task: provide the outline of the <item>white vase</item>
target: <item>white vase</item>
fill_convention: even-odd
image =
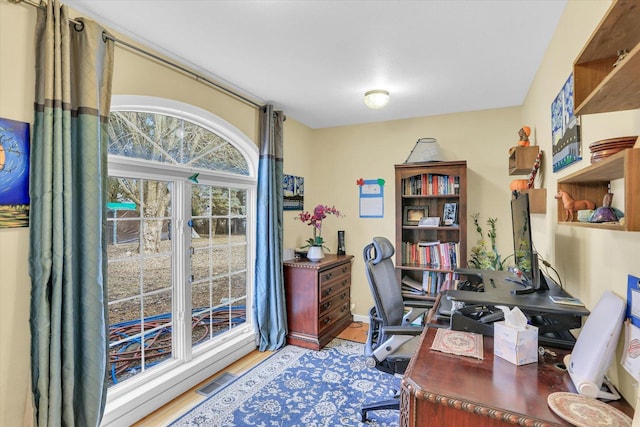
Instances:
[[[321,246],[311,246],[308,251],[307,256],[308,259],[312,262],[317,262],[324,258],[324,254],[323,249]]]

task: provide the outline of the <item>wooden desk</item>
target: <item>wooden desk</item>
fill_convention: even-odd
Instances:
[[[546,357],[545,362],[518,366],[493,355],[493,337],[484,337],[484,360],[442,353],[430,349],[436,332],[436,328],[426,328],[422,335],[420,343],[403,377],[401,392],[400,426],[433,426],[444,427],[511,426],[516,425],[541,427],[570,425],[554,414],[547,404],[547,396],[554,392],[575,390],[568,373],[556,366],[568,351],[559,349],[555,358]],[[633,418],[633,408],[622,400],[611,404]]]

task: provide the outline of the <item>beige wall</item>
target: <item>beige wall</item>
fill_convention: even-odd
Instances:
[[[627,274],[640,276],[640,265],[638,261],[638,250],[640,246],[640,233],[588,229],[557,225],[557,201],[552,198],[559,178],[590,165],[588,144],[601,139],[640,134],[640,110],[623,112],[589,115],[581,116],[581,123],[583,159],[579,164],[570,166],[556,173],[552,173],[551,156],[546,156],[544,162],[546,173],[544,185],[548,188],[547,199],[547,215],[534,215],[532,230],[536,231],[533,239],[542,255],[554,265],[561,274],[569,292],[585,301],[588,307],[594,307],[604,290],[609,289],[626,300]],[[530,124],[536,133],[537,140],[546,153],[551,152],[550,105],[572,70],[572,62],[578,55],[609,6],[610,2],[597,0],[587,1],[571,0],[568,4],[560,24],[523,106],[523,121]],[[638,398],[635,382],[617,363],[610,373],[628,401],[633,402]],[[622,183],[614,183],[614,206],[623,207],[622,192],[615,189]],[[621,340],[615,360],[621,360]],[[594,201],[599,205],[603,201]]]
[[[285,173],[305,177],[305,208],[321,203],[336,205],[346,216],[342,218],[327,218],[323,234],[333,252],[336,247],[336,230],[346,230],[347,252],[355,256],[353,271],[353,298],[356,315],[364,316],[372,303],[363,270],[361,251],[374,235],[394,237],[393,199],[394,164],[404,161],[419,137],[437,137],[444,160],[468,160],[468,213],[480,212],[482,219],[498,217],[498,248],[506,256],[511,250],[508,183],[514,178],[507,173],[507,149],[516,144],[518,127],[526,123],[533,128],[533,138],[545,152],[542,183],[547,190],[547,215],[533,215],[534,241],[539,252],[559,270],[568,289],[592,307],[604,288],[625,296],[626,274],[640,275],[640,268],[636,260],[640,234],[582,229],[556,225],[556,202],[553,198],[557,178],[588,165],[588,144],[602,138],[640,133],[640,111],[584,116],[583,121],[583,155],[587,159],[557,174],[551,173],[550,104],[571,71],[571,63],[607,8],[609,2],[571,0],[524,105],[517,107],[318,130],[312,130],[290,118],[285,123]],[[29,324],[28,228],[0,230],[0,395],[0,426],[21,425],[29,394]],[[252,139],[257,140],[257,114],[253,108],[202,86],[198,83],[121,48],[117,48],[114,93],[151,95],[169,98],[196,105],[210,111],[235,125]],[[33,32],[36,12],[33,7],[0,1],[0,117],[33,122]],[[362,219],[358,217],[358,179],[385,179],[384,219]],[[284,247],[298,247],[310,234],[309,228],[294,220],[295,212],[285,212]],[[636,393],[631,378],[619,367],[618,381],[627,400],[635,403]],[[468,232],[469,248],[478,238],[471,227]],[[614,203],[622,201],[616,195]]]
[[[313,134],[313,142],[308,149],[293,156],[289,149],[291,143],[289,133],[285,162],[285,173],[305,176],[305,209],[311,209],[318,203],[334,205],[346,216],[341,218],[329,217],[323,222],[323,236],[332,252],[337,248],[337,230],[345,230],[347,253],[354,255],[352,282],[352,303],[355,303],[354,314],[366,316],[372,301],[365,276],[361,252],[374,236],[385,236],[394,242],[395,228],[394,205],[394,165],[404,162],[418,139],[422,137],[433,137],[438,140],[443,160],[468,160],[468,193],[469,213],[480,212],[482,218],[498,217],[498,235],[501,253],[508,255],[512,249],[509,201],[508,148],[517,143],[521,112],[520,108],[499,109],[317,130]],[[384,179],[384,218],[359,218],[359,188],[355,183],[359,179]],[[310,229],[294,219],[295,212],[285,212],[285,246],[298,247],[312,234]],[[477,241],[476,231],[469,229],[469,243]],[[299,161],[306,166],[299,173],[292,170]]]
[[[113,94],[142,95],[171,99],[193,105],[209,111],[234,125],[253,141],[258,141],[258,124],[259,116],[256,108],[234,99],[202,84],[190,77],[177,72],[163,65],[152,62],[145,56],[116,44],[114,66]]]
[[[0,229],[0,405],[0,426],[18,426],[22,425],[30,389],[30,348],[29,315],[30,280],[28,274],[28,228],[17,228],[13,229]],[[35,14],[32,7],[14,5],[0,0],[0,117],[33,123],[34,79],[34,36]]]

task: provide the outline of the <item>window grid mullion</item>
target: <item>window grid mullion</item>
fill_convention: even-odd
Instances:
[[[183,181],[175,181],[174,203],[177,208],[172,214],[173,219],[176,223],[173,247],[173,251],[175,258],[173,280],[174,284],[185,284],[185,286],[174,285],[173,290],[174,311],[175,315],[174,329],[175,333],[173,343],[174,355],[176,359],[188,362],[192,359],[191,334],[192,313],[191,290],[192,283],[190,266],[191,262],[191,236],[189,222],[190,218],[191,194],[190,185]]]

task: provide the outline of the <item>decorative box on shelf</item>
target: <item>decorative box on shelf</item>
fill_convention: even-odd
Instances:
[[[510,148],[509,152],[509,175],[522,175],[530,173],[535,162],[539,151],[539,146],[527,146],[525,147],[518,146]]]

